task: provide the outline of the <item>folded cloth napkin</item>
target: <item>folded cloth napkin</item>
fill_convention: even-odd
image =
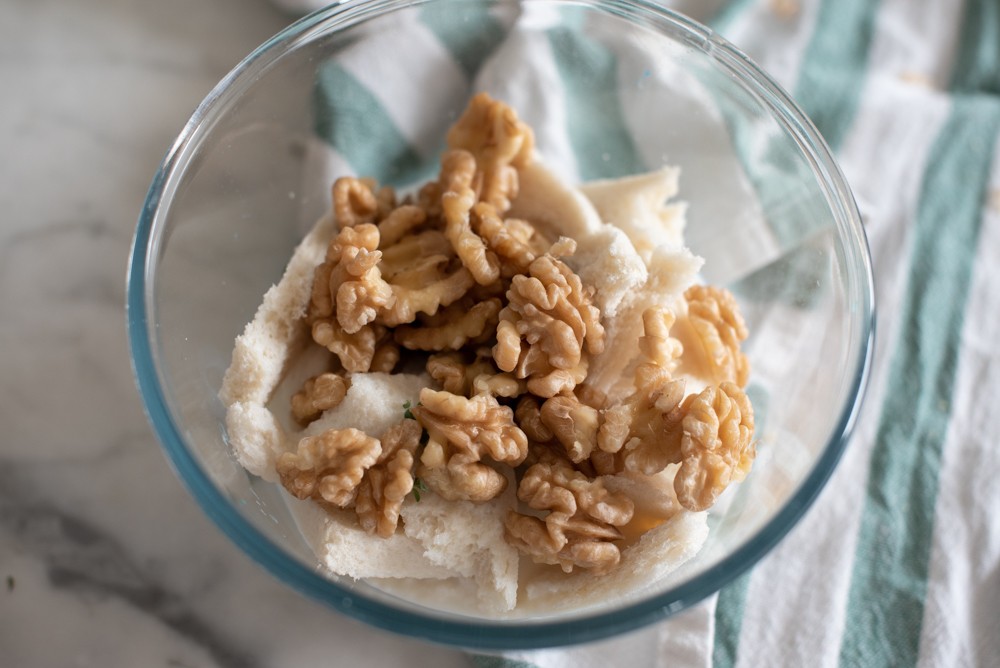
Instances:
[[[663,3],[691,14],[734,42],[794,96],[832,147],[853,189],[864,218],[874,262],[879,320],[875,356],[866,404],[841,463],[818,500],[792,532],[751,571],[700,605],[650,628],[592,645],[473,658],[479,667],[644,666],[1000,666],[1000,523],[994,519],[1000,500],[1000,450],[994,442],[1000,425],[1000,159],[1000,4],[993,0],[736,0],[699,3],[679,0]],[[438,146],[420,143],[452,121],[441,110],[458,107],[473,84],[491,89],[486,55],[534,48],[506,39],[506,27],[519,16],[498,11],[482,17],[496,24],[491,44],[463,42],[463,31],[442,15],[423,14],[424,29],[408,35],[406,46],[434,52],[437,90],[408,88],[408,81],[371,76],[378,62],[361,56],[326,69],[324,86],[365,102],[378,124],[399,134],[382,146],[352,140],[352,128],[333,125],[319,129],[345,147],[343,170],[362,172],[389,159],[397,171],[384,177],[404,184],[430,175]],[[572,146],[540,127],[544,154],[562,171],[586,177],[587,167],[574,161]],[[537,78],[521,91],[495,91],[530,111],[533,88],[560,78],[559,64],[533,53]],[[390,100],[418,99],[422,113],[395,116]],[[305,0],[274,0],[297,8],[322,4]]]

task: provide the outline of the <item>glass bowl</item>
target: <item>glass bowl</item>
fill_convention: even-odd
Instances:
[[[789,96],[742,54],[704,26],[641,0],[488,2],[483,0],[341,2],[300,20],[254,51],[211,92],[184,127],[152,182],[136,231],[128,281],[128,327],[135,374],[152,426],[178,474],[205,511],[240,548],[289,585],[355,618],[391,631],[473,649],[531,648],[589,641],[637,628],[682,610],[717,591],[753,565],[793,527],[820,491],[838,461],[859,410],[871,354],[874,318],[871,268],[863,228],[848,186],[820,136]],[[437,609],[321,570],[276,487],[246,474],[229,450],[219,390],[235,341],[311,224],[328,210],[331,178],[351,171],[402,187],[433,175],[446,129],[479,89],[506,100],[535,128],[539,150],[551,167],[571,180],[620,176],[669,164],[681,166],[680,198],[689,203],[687,242],[705,260],[703,279],[729,287],[741,303],[751,334],[744,346],[753,368],[749,391],[757,412],[758,458],[751,474],[709,512],[710,535],[699,553],[679,571],[628,602],[501,620]]]

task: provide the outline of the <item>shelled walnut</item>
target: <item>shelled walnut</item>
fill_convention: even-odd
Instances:
[[[427,229],[403,236],[391,244],[381,245],[382,257],[381,268],[387,280],[410,287],[420,287],[426,283],[431,269],[435,269],[437,274],[448,265],[449,261],[455,257],[449,241],[439,229]],[[425,281],[421,282],[413,280],[418,276]],[[416,274],[421,270],[424,274]]]
[[[539,399],[529,394],[525,394],[520,397],[515,410],[515,420],[533,444],[548,443],[555,438],[554,432],[541,420],[541,403]]]
[[[730,483],[742,480],[749,471],[756,453],[753,441],[754,419],[752,406],[745,392],[735,383],[724,383],[717,387],[708,387],[698,395],[690,398],[687,413],[683,420],[683,437],[681,445],[683,460],[675,478],[674,487],[681,505],[692,511],[700,511],[709,508]]]
[[[378,228],[374,225],[366,223],[342,229],[330,243],[325,261],[315,270],[308,314],[314,322],[325,319],[348,334],[354,334],[374,320],[379,311],[393,303],[395,297],[390,287],[383,279],[378,265],[381,259],[381,252],[377,250],[379,241]]]
[[[374,463],[366,472],[358,487],[355,508],[362,528],[383,537],[391,536],[396,529],[403,500],[413,488],[414,480],[412,472],[422,430],[415,420],[405,419],[380,436],[382,452]]]
[[[664,308],[654,307],[643,312],[643,335],[639,340],[641,359],[634,373],[634,392],[622,403],[603,409],[600,413],[601,423],[597,436],[597,448],[590,457],[596,470],[604,475],[623,471],[653,475],[680,459],[681,423],[685,414],[684,399],[685,381],[674,379],[671,372],[675,361],[681,350],[680,344],[668,336],[674,318],[672,312]]]
[[[634,512],[633,502],[626,496],[609,492],[600,479],[591,480],[584,474],[574,470],[568,462],[556,460],[534,464],[525,472],[518,489],[518,498],[534,510],[547,512],[544,519],[511,511],[505,521],[506,537],[511,544],[538,563],[559,565],[567,574],[577,568],[587,569],[596,574],[602,574],[614,568],[620,560],[620,550],[613,542],[623,537],[619,529],[631,520]]]
[[[374,222],[379,209],[379,202],[373,190],[373,182],[353,177],[340,177],[333,183],[332,190],[333,209],[336,221],[341,228],[353,227],[360,224]]]
[[[748,337],[748,331],[734,296],[727,290],[712,286],[696,285],[689,288],[684,294],[687,303],[688,319],[695,332],[702,351],[712,372],[714,383],[731,382],[745,388],[749,377],[749,362],[740,348],[742,341]]]
[[[376,462],[381,452],[380,441],[354,428],[327,430],[318,435],[304,438],[299,441],[296,452],[286,452],[278,458],[276,466],[281,483],[292,495],[300,499],[310,498],[323,501],[341,507],[346,507],[352,503],[365,471]]]
[[[380,238],[379,247],[383,248],[392,246],[407,235],[427,221],[428,217],[426,211],[419,206],[407,204],[390,210],[378,224]]]
[[[453,150],[446,153],[442,161],[442,180],[449,179],[448,188],[441,197],[442,216],[445,222],[445,234],[461,261],[479,285],[488,285],[496,281],[500,275],[499,261],[495,253],[489,249],[483,239],[473,231],[471,226],[472,208],[477,202],[477,196],[472,187],[476,171],[475,158],[467,151]],[[450,170],[451,174],[445,174],[446,170]]]
[[[502,300],[494,298],[479,302],[469,306],[463,303],[454,304],[414,325],[406,325],[396,328],[394,332],[395,340],[404,347],[411,350],[437,351],[458,350],[471,341],[482,341],[483,337],[491,338],[496,328]]]
[[[498,367],[528,381],[528,390],[541,397],[552,397],[559,393],[570,391],[585,378],[587,369],[586,354],[595,355],[604,349],[604,330],[598,309],[592,304],[590,291],[584,287],[579,277],[552,252],[571,254],[576,248],[572,241],[562,239],[550,252],[535,259],[529,266],[529,274],[514,276],[507,294],[508,303],[500,313],[494,357]]]
[[[506,212],[518,191],[518,169],[523,167],[530,161],[534,144],[534,137],[531,128],[519,120],[513,109],[501,102],[493,99],[483,92],[472,98],[466,110],[449,131],[446,139],[450,149],[464,149],[475,157],[478,169],[474,186],[481,200],[490,203],[501,214]]]
[[[644,360],[636,370],[636,383],[641,385],[651,381],[653,376],[672,375],[676,367],[677,362],[683,352],[683,347],[678,340],[670,336],[669,332],[676,319],[674,313],[664,306],[647,308],[642,314],[643,326],[643,334],[638,341],[639,348]]]
[[[344,400],[350,382],[342,376],[332,373],[324,373],[306,380],[301,390],[291,397],[291,407],[293,416],[300,424],[307,424],[317,418],[325,411],[336,407]]]
[[[597,410],[583,403],[574,395],[559,395],[545,401],[540,410],[540,421],[551,431],[555,438],[564,448],[570,460],[577,463],[588,459],[596,446],[601,417]]]
[[[360,225],[342,228],[329,242],[324,260],[314,271],[311,293],[307,314],[310,321],[334,316],[338,289],[348,276],[359,276],[376,265],[382,256],[372,254],[378,249],[378,229],[373,225]]]
[[[323,319],[315,322],[312,327],[312,338],[316,343],[325,347],[337,356],[345,370],[350,373],[366,372],[370,370],[375,357],[376,351],[386,331],[384,327],[377,325],[369,325],[352,334],[348,334],[333,321],[329,319]]]
[[[392,307],[385,310],[382,315],[381,322],[390,327],[413,322],[420,313],[435,315],[442,306],[447,306],[461,298],[474,284],[474,280],[466,267],[460,267],[448,274],[438,273],[438,278],[422,287],[409,287],[392,282],[391,287],[394,299]]]
[[[484,459],[515,466],[523,461],[527,454],[528,443],[525,435],[514,422],[512,409],[501,405],[490,394],[479,394],[470,399],[447,392],[424,388],[420,394],[420,404],[412,408],[412,413],[427,431],[429,438],[420,460],[418,474],[429,487],[446,499],[453,500],[461,499],[480,502],[492,499],[505,489],[508,483],[505,476],[487,463],[483,463]]]
[[[500,274],[503,278],[509,278],[526,272],[531,263],[539,254],[540,247],[546,245],[545,240],[529,222],[517,219],[502,219],[493,206],[485,202],[479,202],[472,207],[473,227],[497,258]]]
[[[471,359],[467,353],[454,352],[431,355],[428,359],[426,367],[428,374],[448,392],[467,397],[483,393],[494,396],[511,397],[519,396],[525,391],[524,382],[516,379],[510,374],[498,371],[487,349],[480,349],[474,352]]]
[[[480,375],[497,373],[497,371],[491,360],[475,354],[472,359],[468,359],[468,355],[458,352],[448,352],[431,355],[428,359],[426,369],[429,375],[447,392],[458,395],[469,397],[473,395],[473,381]]]

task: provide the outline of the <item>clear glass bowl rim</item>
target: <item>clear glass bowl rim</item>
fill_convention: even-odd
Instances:
[[[185,163],[182,158],[227,100],[233,98],[259,73],[316,30],[329,30],[436,0],[345,0],[308,15],[272,37],[239,63],[211,92],[193,113],[156,172],[139,217],[128,268],[126,305],[128,337],[133,371],[148,418],[176,473],[210,519],[249,556],[285,583],[349,616],[379,628],[448,645],[481,650],[528,649],[593,641],[637,629],[687,608],[709,596],[750,568],[778,543],[811,505],[838,463],[860,411],[873,353],[875,319],[873,277],[867,240],[857,207],[846,181],[824,140],[796,103],[748,57],[710,29],[682,15],[645,0],[569,0],[564,4],[593,9],[651,27],[663,26],[683,37],[751,90],[804,149],[833,207],[850,271],[847,275],[847,295],[860,315],[855,333],[857,351],[850,398],[842,408],[836,428],[813,468],[783,508],[749,540],[710,569],[668,591],[615,610],[560,620],[462,620],[424,615],[369,599],[343,588],[288,555],[241,515],[216,487],[190,451],[167,405],[153,348],[155,340],[153,277],[159,240],[154,233],[154,222],[165,192]]]

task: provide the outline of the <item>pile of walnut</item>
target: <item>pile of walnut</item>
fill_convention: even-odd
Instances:
[[[363,529],[388,538],[396,531],[401,506],[417,479],[446,500],[490,501],[515,479],[522,512],[510,511],[506,523],[506,540],[537,562],[605,573],[620,562],[621,528],[633,518],[633,500],[606,489],[600,476],[625,472],[653,475],[679,463],[674,483],[680,505],[695,512],[709,508],[729,483],[745,477],[754,457],[752,408],[743,390],[749,370],[739,347],[747,332],[730,293],[698,285],[686,291],[687,317],[716,376],[727,380],[685,397],[684,380],[672,377],[683,348],[668,335],[676,316],[665,308],[646,310],[632,395],[610,406],[603,395],[586,384],[589,361],[606,345],[601,315],[592,302],[593,292],[563,260],[576,250],[572,239],[546,240],[531,222],[505,216],[518,190],[518,171],[532,158],[533,134],[511,109],[481,93],[450,131],[439,178],[399,203],[391,188],[377,188],[371,181],[341,177],[333,186],[334,213],[340,228],[316,272],[307,317],[314,341],[336,354],[342,368],[310,379],[292,401],[293,416],[304,425],[340,403],[349,387],[351,374],[393,371],[401,362],[421,360],[441,390],[426,388],[401,422],[377,438],[354,429],[331,430],[301,440],[296,451],[281,455],[276,466],[282,483],[295,497],[355,510]]]

